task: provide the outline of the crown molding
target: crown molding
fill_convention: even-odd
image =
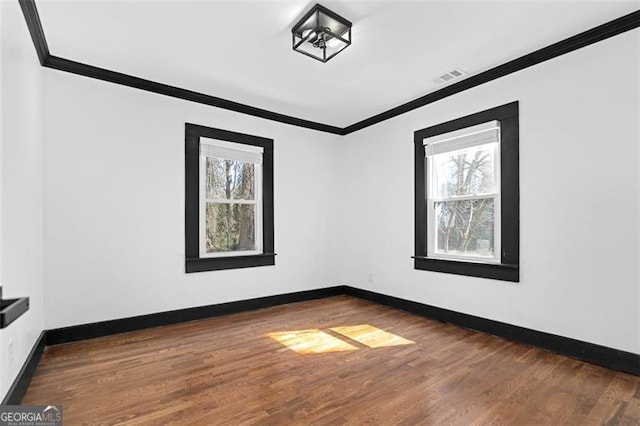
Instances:
[[[42,25],[36,5],[35,0],[18,0],[24,16],[41,65],[44,67],[122,85],[154,93],[220,108],[273,121],[333,134],[342,135],[343,129],[338,127],[287,115],[218,97],[177,87],[90,65],[53,55],[49,51]]]
[[[21,8],[37,54],[40,63],[43,67],[50,54],[44,33],[35,2],[34,0],[19,0],[19,4]]]
[[[43,66],[49,68],[74,74],[130,87],[175,98],[220,108],[273,121],[333,134],[342,135],[343,129],[338,127],[290,116],[217,97],[129,75],[51,55],[45,59]]]
[[[640,26],[640,10],[629,14],[535,51],[478,74],[469,77],[456,83],[408,102],[404,104],[351,125],[344,128],[344,134],[349,134],[381,122],[406,113],[450,96],[508,75],[571,52],[636,28]]]
[[[467,90],[604,40],[636,28],[640,27],[640,9],[628,14],[500,65],[418,98],[343,128],[318,122],[295,117],[210,95],[153,81],[55,56],[50,53],[36,6],[35,0],[19,0],[40,64],[45,67],[122,85],[150,92],[211,106],[282,123],[337,135],[346,135],[363,129],[406,113]]]

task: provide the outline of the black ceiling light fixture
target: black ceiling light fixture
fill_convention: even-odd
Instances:
[[[351,31],[352,23],[334,12],[317,3],[313,8],[302,17],[294,26],[292,30],[293,49],[301,53],[325,63],[351,44]]]

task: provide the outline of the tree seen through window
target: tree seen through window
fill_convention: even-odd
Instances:
[[[435,253],[471,255],[485,257],[494,257],[494,232],[495,204],[494,195],[496,191],[495,176],[495,158],[496,144],[495,143],[434,155],[432,164],[435,169],[434,190],[434,207],[437,233]]]
[[[206,249],[208,253],[256,250],[256,233],[255,224],[256,220],[255,179],[256,165],[252,163],[211,157],[206,157]]]

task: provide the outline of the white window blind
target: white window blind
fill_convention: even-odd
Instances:
[[[498,143],[500,140],[500,125],[499,121],[492,121],[470,127],[424,139],[423,143],[425,146],[425,156],[431,156],[445,152],[459,150],[489,143]]]
[[[202,156],[219,158],[247,163],[262,164],[263,147],[248,145],[213,139],[206,138],[202,137],[200,143],[200,152]]]

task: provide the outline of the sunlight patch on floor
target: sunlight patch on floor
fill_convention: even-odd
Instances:
[[[367,324],[359,324],[361,325],[344,326],[329,328],[332,332],[343,336],[344,340],[321,330],[315,329],[269,333],[268,336],[290,349],[299,354],[323,353],[355,350],[360,348],[346,341],[357,342],[370,348],[376,348],[415,344],[415,342]]]
[[[337,327],[331,328],[331,330],[348,338],[356,341],[371,348],[386,347],[404,345],[415,344],[415,342],[367,324],[363,324],[359,325]]]
[[[299,354],[323,353],[356,350],[358,348],[329,334],[317,329],[304,330],[283,332],[268,333],[268,336]]]

